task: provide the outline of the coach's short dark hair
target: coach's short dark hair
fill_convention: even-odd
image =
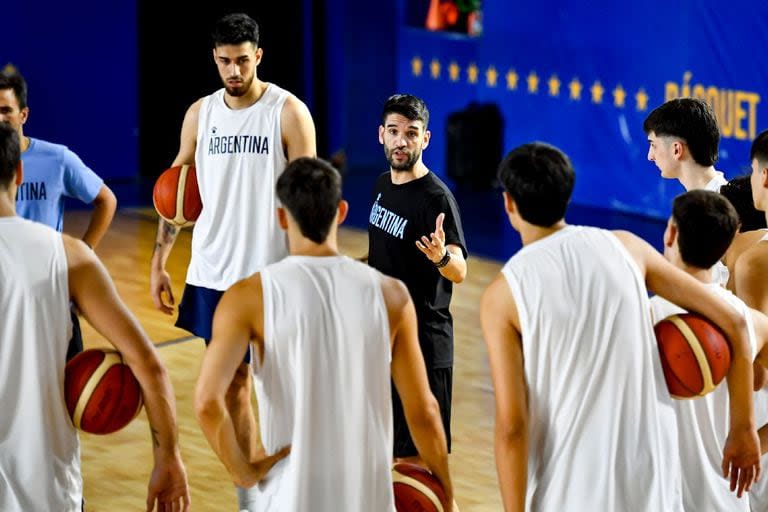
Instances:
[[[677,227],[678,235],[678,245],[681,257],[684,263],[699,268],[706,269],[710,268],[721,259],[730,245],[736,233],[738,226],[738,215],[732,204],[722,195],[715,192],[703,190],[692,190],[677,196],[673,203],[672,219]]]
[[[314,242],[319,244],[326,240],[335,217],[341,196],[341,177],[337,170],[326,161],[316,158],[302,157],[291,162],[279,177],[277,184],[277,195],[282,204],[298,224],[303,235]]]
[[[681,139],[686,143],[695,162],[702,166],[708,167],[714,165],[718,158],[718,152],[720,133],[714,111],[708,103],[700,99],[688,98],[678,98],[666,102],[652,111],[644,121],[643,128],[646,134],[653,132],[656,136],[671,136]]]
[[[256,21],[246,14],[242,13],[233,13],[220,18],[215,24],[212,36],[214,47],[225,45],[238,45],[247,42],[251,42],[257,48],[259,44],[259,27]]]
[[[498,171],[498,179],[508,193],[515,202],[521,216],[525,221],[538,226],[549,227],[563,219],[574,187],[575,174],[570,161],[566,155],[556,147],[543,143],[537,142],[523,145],[509,152],[500,165]]]
[[[385,102],[382,113],[382,125],[384,124],[388,115],[393,114],[399,114],[412,121],[418,120],[423,122],[425,130],[429,122],[429,112],[425,102],[421,98],[408,94],[396,94],[389,97]]]

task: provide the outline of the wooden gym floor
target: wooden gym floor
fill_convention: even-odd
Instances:
[[[204,347],[203,341],[173,326],[175,318],[164,315],[155,309],[149,294],[149,264],[158,222],[151,209],[119,210],[97,252],[109,271],[121,296],[159,348],[159,354],[169,370],[176,395],[181,450],[188,474],[193,511],[235,511],[237,507],[234,489],[223,466],[213,453],[198,426],[193,411],[193,392]],[[482,291],[500,269],[499,263],[470,256],[466,282],[455,286],[451,309],[454,315],[455,343],[454,389],[452,426],[453,443],[450,463],[459,507],[464,512],[480,512],[502,510],[494,465],[493,444],[494,404],[486,352],[480,329],[478,305]],[[152,459],[146,415],[142,412],[138,418],[122,431],[107,436],[81,435],[81,451],[86,511],[93,512],[144,510],[147,486]],[[167,263],[177,301],[181,298],[187,264],[189,260],[191,231],[183,230]],[[356,258],[367,252],[367,233],[346,227],[340,233],[341,251]],[[90,212],[72,211],[65,214],[65,232],[79,237],[85,230]],[[109,344],[83,320],[82,325],[86,349]]]

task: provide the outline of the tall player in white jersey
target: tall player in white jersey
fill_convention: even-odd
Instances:
[[[664,235],[664,256],[672,263],[704,284],[741,314],[746,320],[752,357],[762,361],[767,357],[761,352],[768,337],[768,317],[750,308],[734,294],[711,280],[712,264],[721,258],[733,239],[738,226],[739,217],[735,209],[725,197],[712,191],[694,190],[681,195],[674,200],[672,213]],[[704,510],[729,512],[750,511],[750,498],[732,493],[728,483],[720,474],[721,452],[729,429],[728,392],[724,386],[719,386],[704,397],[691,400],[675,400],[674,405],[678,420],[680,457],[682,466],[684,509],[691,512]],[[658,296],[651,299],[653,322],[657,323],[669,316],[686,311]],[[765,418],[758,418],[758,426],[765,422]]]
[[[278,210],[279,225],[288,232],[290,256],[233,285],[224,295],[214,317],[213,338],[205,354],[195,396],[196,414],[207,439],[238,485],[251,486],[261,481],[248,511],[394,512],[391,461],[393,433],[390,377],[401,395],[406,417],[421,458],[444,486],[447,496],[444,510],[449,510],[453,494],[447,459],[447,444],[437,401],[431,393],[417,337],[416,310],[404,284],[338,252],[336,226],[344,220],[348,204],[341,199],[341,181],[338,172],[321,159],[302,158],[290,163],[277,182],[277,194],[283,206]],[[257,388],[261,433],[268,457],[252,464],[237,442],[232,421],[226,411],[224,396],[248,345],[253,347],[252,369]]]
[[[213,57],[225,87],[193,103],[187,111],[182,127],[179,152],[171,165],[195,164],[203,209],[193,231],[191,257],[176,325],[208,341],[211,337],[211,323],[218,300],[229,286],[287,255],[287,242],[274,217],[274,211],[278,204],[274,194],[276,180],[288,162],[298,157],[316,155],[314,123],[306,106],[293,95],[274,84],[258,80],[256,70],[264,52],[259,46],[259,26],[246,14],[230,14],[217,21],[213,33]],[[179,229],[161,219],[151,264],[151,293],[157,309],[171,315],[175,302],[165,265]],[[248,365],[251,352],[247,352],[231,386],[227,401],[241,444],[253,441],[251,431],[256,428],[253,416]],[[242,444],[243,448],[252,458],[257,456],[257,442],[250,445]]]
[[[678,511],[682,509],[675,416],[658,357],[650,316],[646,287],[680,305],[710,317],[726,332],[736,349],[729,380],[732,425],[722,464],[744,489],[750,485],[760,470],[759,449],[751,402],[752,368],[749,358],[745,320],[692,277],[675,268],[645,242],[630,233],[567,225],[563,219],[573,187],[574,173],[568,158],[555,147],[535,142],[512,150],[499,167],[499,178],[504,187],[504,205],[511,224],[520,233],[524,247],[509,260],[484,293],[481,303],[481,321],[489,354],[496,399],[496,465],[506,511],[610,510],[615,511]]]
[[[0,123],[0,310],[4,313],[0,326],[0,411],[0,509],[6,512],[47,511],[75,512],[81,510],[83,493],[78,435],[67,412],[63,388],[66,351],[71,334],[70,299],[75,303],[88,321],[119,350],[139,381],[152,431],[154,466],[149,484],[146,509],[182,511],[189,508],[189,491],[177,441],[174,394],[167,373],[154,348],[136,320],[121,301],[106,271],[96,256],[83,242],[17,216],[15,196],[23,177],[18,134],[6,123]]]

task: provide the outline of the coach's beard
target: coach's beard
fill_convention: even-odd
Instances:
[[[418,161],[422,152],[418,151],[411,153],[409,158],[401,163],[397,163],[394,159],[392,155],[394,151],[389,149],[385,148],[385,154],[390,165],[391,170],[398,172],[412,171],[417,161]]]

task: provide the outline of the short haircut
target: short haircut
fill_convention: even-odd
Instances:
[[[0,123],[0,188],[4,189],[8,189],[15,176],[21,157],[20,140],[17,132],[11,127],[9,123]]]
[[[421,98],[408,94],[396,94],[389,97],[385,102],[382,113],[382,126],[386,121],[387,116],[391,114],[399,114],[412,121],[419,120],[423,122],[425,130],[429,122],[429,112],[425,103]]]
[[[763,165],[768,164],[768,130],[761,131],[754,140],[751,146],[750,153],[750,162],[755,159]]]
[[[341,177],[337,170],[327,162],[318,158],[302,157],[291,162],[279,177],[276,190],[278,198],[298,224],[303,235],[314,242],[320,244],[326,240],[335,217],[341,197]]]
[[[242,13],[233,13],[220,18],[215,24],[212,36],[214,47],[218,47],[224,45],[238,45],[246,42],[250,42],[257,48],[259,44],[259,27],[256,21],[246,14]]]
[[[15,71],[4,71],[0,73],[0,90],[11,89],[14,93],[20,110],[27,108],[27,85],[22,75]]]
[[[714,111],[708,103],[700,99],[688,98],[678,98],[666,102],[652,111],[644,121],[643,128],[646,134],[653,133],[658,136],[669,136],[679,138],[686,143],[695,162],[702,166],[708,167],[714,165],[718,158],[718,152],[720,133]]]
[[[734,207],[738,215],[740,223],[739,231],[744,232],[767,228],[766,222],[765,212],[756,209],[753,200],[750,175],[744,175],[732,179],[720,188],[720,193],[727,198]]]
[[[721,259],[730,245],[736,233],[738,226],[738,215],[732,204],[722,195],[715,192],[703,190],[692,190],[677,196],[673,203],[672,219],[677,227],[678,236],[677,241],[681,257],[685,264],[702,269],[708,269]]]
[[[523,145],[509,152],[499,166],[498,177],[500,183],[515,202],[522,218],[527,222],[537,226],[548,227],[563,219],[574,187],[575,175],[571,162],[565,154],[557,148],[546,143],[536,142]]]

